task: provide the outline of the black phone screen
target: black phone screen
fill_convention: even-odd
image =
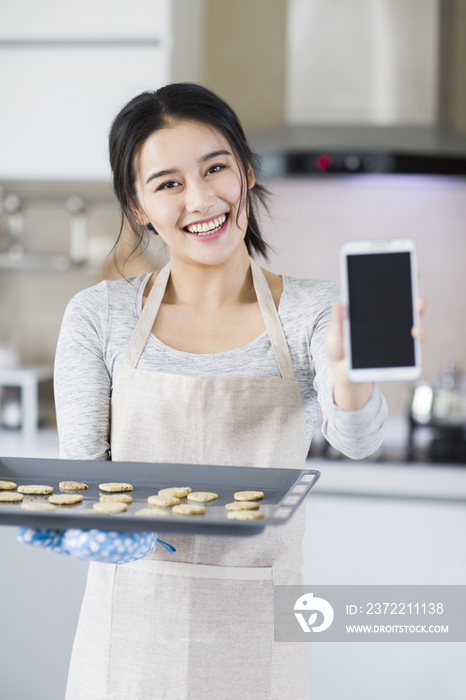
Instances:
[[[353,369],[373,368],[406,367],[415,365],[414,341],[411,335],[413,320],[410,252],[396,252],[394,253],[352,254],[347,256],[347,263],[352,364]]]

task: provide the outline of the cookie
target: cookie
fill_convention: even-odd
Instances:
[[[173,507],[171,512],[181,515],[196,515],[205,513],[205,509],[203,506],[199,506],[186,504],[181,504]]]
[[[63,491],[70,492],[85,490],[90,487],[86,484],[81,482],[73,481],[63,481],[59,483],[59,489]]]
[[[242,491],[234,493],[234,501],[255,501],[263,498],[265,494],[261,491],[254,491]]]
[[[158,495],[170,496],[174,496],[178,498],[183,498],[193,491],[190,487],[171,487],[169,488],[165,488],[158,491]]]
[[[161,507],[169,507],[180,504],[180,499],[175,496],[163,495],[153,495],[149,496],[147,500],[149,505]]]
[[[99,502],[93,504],[93,509],[99,513],[110,514],[119,513],[127,510],[127,506],[125,503],[117,502]]]
[[[239,520],[252,520],[259,519],[264,517],[264,513],[260,511],[256,510],[241,510],[239,511],[229,511],[227,514],[228,519]]]
[[[17,492],[9,491],[1,491],[0,494],[0,502],[8,503],[21,502],[23,499],[23,495]]]
[[[99,488],[103,491],[108,492],[117,492],[132,491],[134,487],[130,484],[126,483],[112,482],[108,482],[110,483],[105,483],[99,484]]]
[[[56,506],[46,501],[23,501],[21,506],[22,510],[35,511],[52,511],[56,510]]]
[[[170,511],[166,509],[159,508],[153,507],[148,508],[144,508],[139,510],[135,513],[136,516],[151,517],[162,517],[170,515]]]
[[[83,496],[80,494],[56,494],[49,497],[49,502],[55,505],[70,505],[78,503],[83,500]]]
[[[99,494],[99,498],[100,502],[113,502],[128,503],[132,503],[133,497],[128,493],[121,493]]]
[[[187,495],[187,500],[190,501],[202,503],[206,503],[218,499],[218,494],[211,492],[192,492]]]
[[[241,502],[235,502],[226,504],[225,507],[227,511],[237,511],[256,510],[260,507],[258,502],[244,501]]]
[[[18,487],[18,492],[25,494],[35,495],[39,494],[44,495],[53,494],[53,488],[49,486],[45,485],[23,485]]]
[[[17,485],[16,483],[9,481],[0,480],[0,490],[12,490],[16,489]]]

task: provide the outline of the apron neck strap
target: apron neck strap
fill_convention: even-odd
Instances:
[[[263,318],[281,374],[284,379],[294,379],[291,357],[285,334],[276,308],[272,293],[265,277],[259,265],[250,257],[251,268],[254,286],[259,305]]]
[[[159,272],[154,283],[143,308],[138,322],[134,331],[123,362],[123,367],[128,368],[135,368],[149,337],[163,298],[170,273],[170,260]]]
[[[254,260],[250,258],[251,269],[255,291],[263,318],[277,361],[282,377],[286,379],[293,379],[294,377],[290,353],[283,328],[267,281],[260,267]],[[144,306],[129,345],[122,365],[127,368],[135,368],[149,337],[163,298],[170,274],[170,261],[158,274]]]

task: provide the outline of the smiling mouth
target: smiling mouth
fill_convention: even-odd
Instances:
[[[229,214],[225,213],[213,219],[207,223],[207,222],[195,224],[184,227],[186,231],[192,234],[201,235],[210,235],[219,231],[223,226],[228,218]]]

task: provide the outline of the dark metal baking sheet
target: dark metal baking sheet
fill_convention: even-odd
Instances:
[[[310,469],[288,469],[152,463],[20,458],[0,457],[0,479],[13,481],[19,484],[45,484],[53,487],[55,493],[59,493],[59,482],[65,480],[83,481],[89,485],[89,490],[82,491],[83,503],[76,506],[59,507],[54,511],[47,512],[22,510],[21,504],[0,503],[0,524],[59,529],[70,528],[97,528],[114,531],[138,531],[225,536],[246,536],[257,535],[269,526],[282,524],[290,518],[320,476],[320,472]],[[163,487],[190,486],[193,491],[213,491],[219,495],[219,499],[206,505],[205,515],[181,516],[171,513],[165,517],[144,517],[135,515],[135,511],[148,506],[147,498]],[[133,486],[133,502],[124,513],[110,515],[80,513],[99,500],[99,484],[104,482],[130,482]],[[260,508],[265,518],[255,521],[242,521],[228,520],[225,504],[233,501],[233,494],[240,490],[262,490],[265,498],[260,501]]]

